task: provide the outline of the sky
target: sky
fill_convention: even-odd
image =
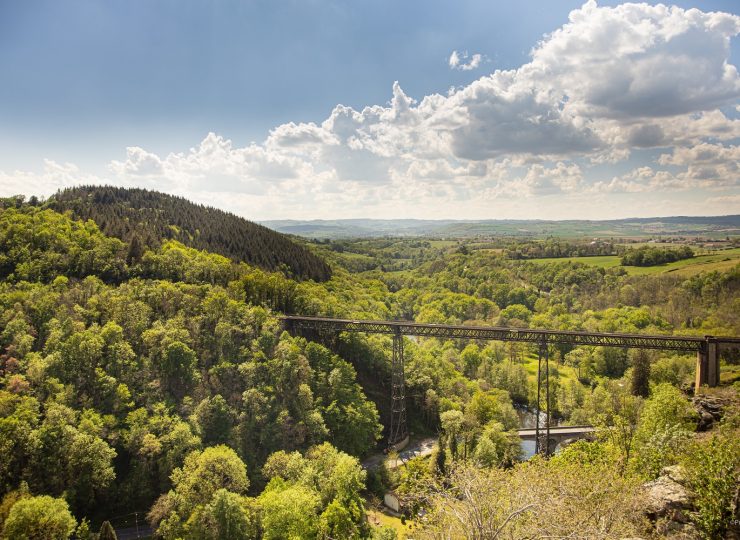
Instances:
[[[154,189],[225,209],[253,220],[371,218],[470,219],[604,219],[659,216],[740,214],[740,8],[735,1],[710,0],[670,4],[531,0],[521,2],[340,0],[129,0],[125,3],[94,0],[0,0],[0,197],[18,194],[45,196],[76,184],[103,184]]]

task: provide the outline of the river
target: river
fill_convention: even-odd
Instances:
[[[520,429],[531,429],[536,427],[536,413],[525,406],[514,406],[519,420],[519,425]],[[522,441],[521,444],[524,455],[524,459],[529,459],[535,455],[535,441]],[[540,427],[544,428],[546,420],[546,413],[540,411]],[[551,417],[551,427],[559,425],[557,419]],[[559,447],[559,444],[555,449],[556,451]]]
[[[366,458],[362,463],[365,469],[374,469],[384,462],[391,468],[395,468],[413,457],[430,455],[437,443],[436,437],[412,437],[408,446],[398,453],[398,457],[394,462],[386,461],[388,455],[379,452]],[[519,427],[523,429],[536,428],[536,413],[523,406],[516,406],[515,408],[519,421]],[[523,458],[528,459],[534,456],[535,452],[535,441],[522,441]],[[545,428],[546,414],[541,412],[540,421],[541,428]],[[551,426],[559,425],[558,421],[553,418],[551,422]]]

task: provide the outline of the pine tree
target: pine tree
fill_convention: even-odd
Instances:
[[[91,540],[93,537],[90,530],[90,523],[87,518],[83,518],[76,530],[76,538],[79,540]]]
[[[646,398],[649,397],[649,392],[650,360],[646,351],[642,350],[639,350],[634,354],[631,387],[631,391],[632,395]]]
[[[451,456],[453,460],[457,458],[458,445],[456,436],[453,434],[450,438],[449,442],[449,446],[451,454]]]
[[[98,540],[117,540],[117,536],[112,526],[109,521],[104,521],[101,526],[98,536]]]
[[[139,239],[138,235],[134,235],[131,239],[128,252],[126,257],[126,261],[128,265],[140,263],[143,253],[143,248]]]
[[[437,475],[442,476],[446,475],[446,454],[444,437],[440,437],[437,450],[435,457],[435,471]]]

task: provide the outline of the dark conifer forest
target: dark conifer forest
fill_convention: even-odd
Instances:
[[[187,246],[220,254],[240,262],[245,262],[267,270],[287,269],[292,278],[325,281],[331,276],[331,270],[323,260],[281,234],[228,212],[191,202],[183,198],[144,189],[131,189],[107,186],[83,186],[63,190],[55,194],[49,202],[51,207],[62,212],[69,210],[76,217],[83,220],[93,219],[104,233],[130,243],[140,243],[147,247],[156,247],[166,240],[176,240]]]

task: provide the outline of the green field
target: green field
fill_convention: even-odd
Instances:
[[[593,257],[579,257],[557,258],[551,258],[531,259],[531,262],[541,264],[563,262],[578,262],[589,265],[606,268],[611,268],[620,265],[620,257],[616,256],[595,256]]]
[[[577,374],[573,368],[562,364],[558,366],[556,361],[551,356],[550,361],[550,366],[551,370],[556,367],[561,384],[564,384],[572,380],[578,382]],[[530,354],[524,357],[524,363],[519,364],[523,366],[527,373],[530,384],[536,384],[538,365],[538,359],[536,354]],[[544,360],[543,358],[542,368],[544,371],[545,367]]]
[[[393,516],[386,512],[373,509],[367,510],[368,521],[375,526],[385,526],[393,528],[396,532],[399,540],[404,540],[412,538],[412,532],[414,528],[412,520],[407,520],[405,525],[400,518]]]
[[[459,241],[453,240],[428,240],[432,248],[446,248],[457,245]]]
[[[667,264],[648,267],[623,266],[630,275],[647,275],[665,273],[673,273],[683,276],[691,276],[701,272],[718,270],[723,271],[731,268],[740,262],[740,248],[734,248],[707,255],[703,255]],[[598,256],[593,257],[547,258],[531,260],[535,263],[544,264],[554,262],[578,262],[589,265],[604,268],[611,268],[620,266],[620,256]]]

